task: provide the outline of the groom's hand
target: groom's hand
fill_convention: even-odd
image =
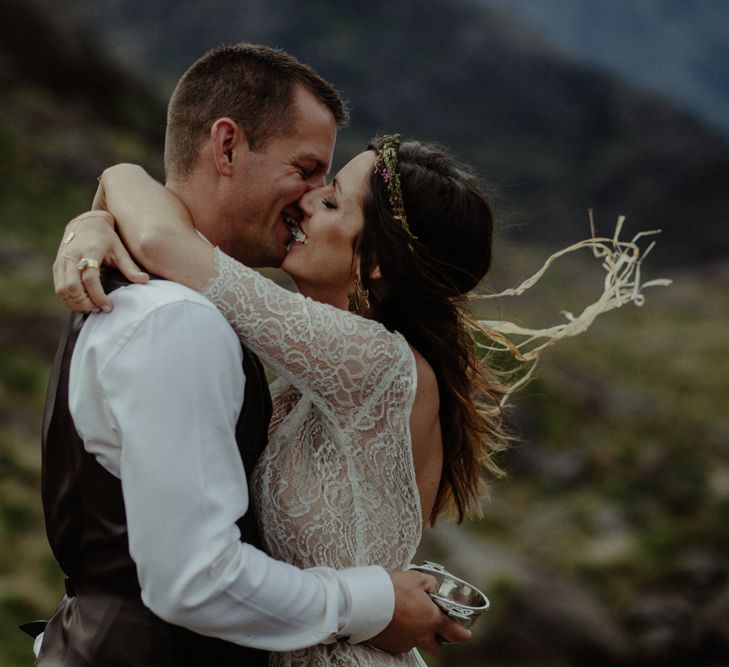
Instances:
[[[428,594],[437,590],[437,582],[433,577],[420,572],[408,571],[391,573],[395,594],[395,606],[393,618],[387,628],[367,642],[376,647],[391,653],[399,653],[408,651],[417,645],[430,655],[436,655],[443,641],[462,642],[470,638],[471,632],[457,621],[450,618],[436,606]]]

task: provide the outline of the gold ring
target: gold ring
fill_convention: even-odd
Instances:
[[[78,261],[77,268],[81,274],[87,269],[90,268],[94,268],[99,269],[100,265],[99,261],[91,258],[83,257]]]

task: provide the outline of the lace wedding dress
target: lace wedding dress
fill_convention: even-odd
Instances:
[[[354,566],[379,564],[388,571],[402,569],[412,560],[421,536],[421,511],[412,458],[409,419],[416,390],[415,358],[403,336],[387,331],[382,325],[287,291],[216,249],[217,276],[203,293],[218,307],[247,346],[281,377],[273,386],[274,406],[269,443],[253,473],[252,494],[267,551],[274,557],[302,567],[329,566],[339,569]],[[270,664],[283,667],[424,665],[416,652],[394,656],[362,644],[337,643],[286,653],[272,653]]]

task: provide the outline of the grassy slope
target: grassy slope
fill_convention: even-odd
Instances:
[[[482,519],[467,526],[475,541],[441,527],[427,538],[421,551],[468,573],[490,593],[494,609],[477,625],[476,640],[470,650],[450,649],[440,664],[508,664],[517,657],[531,664],[580,664],[574,645],[583,634],[595,642],[596,664],[600,664],[601,638],[613,632],[618,665],[634,659],[650,665],[666,650],[677,651],[676,664],[705,664],[700,655],[707,645],[695,622],[726,579],[725,545],[729,542],[729,526],[724,519],[729,508],[729,419],[722,407],[729,404],[729,357],[725,354],[729,323],[723,315],[729,305],[729,265],[717,264],[702,271],[674,273],[674,287],[649,291],[644,308],[630,306],[605,316],[587,333],[546,353],[536,380],[515,399],[515,422],[522,439],[505,458],[510,477],[497,483]],[[573,586],[586,596],[585,609],[602,617],[593,630],[573,628],[556,601],[540,602],[535,576],[568,596]],[[559,306],[560,285],[569,284],[574,294],[584,290],[572,271],[561,267],[541,290],[550,307]],[[554,622],[554,634],[571,633],[570,642],[553,637],[520,637],[518,628],[533,621],[541,613]],[[663,620],[661,613],[643,611],[653,600],[664,607],[677,599],[697,613]],[[544,301],[535,293],[513,310],[529,316],[546,312]],[[538,619],[542,632],[550,626],[547,618]],[[693,657],[681,663],[680,650]],[[663,631],[665,647],[655,638]],[[576,275],[590,274],[584,266]]]

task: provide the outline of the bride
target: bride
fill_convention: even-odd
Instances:
[[[413,142],[399,145],[398,135],[386,135],[343,167],[331,184],[309,192],[299,201],[300,219],[290,218],[291,243],[281,268],[294,280],[300,294],[292,293],[222,253],[194,231],[186,208],[175,195],[134,166],[121,164],[103,173],[103,197],[134,257],[155,275],[183,283],[205,295],[217,306],[243,341],[280,377],[272,388],[274,411],[269,432],[270,440],[253,473],[252,496],[268,553],[300,567],[378,564],[391,571],[406,567],[415,554],[424,524],[431,524],[450,508],[460,521],[478,501],[483,476],[500,474],[493,455],[505,446],[499,402],[504,391],[492,372],[478,360],[462,306],[464,297],[488,272],[491,256],[492,214],[474,175],[436,147]],[[65,246],[54,265],[59,296],[84,288],[97,309],[111,304],[90,271],[84,287],[75,261],[90,254],[118,264],[132,280],[141,281],[121,242],[109,226],[86,223],[77,229],[73,258]],[[288,666],[421,664],[415,652],[393,656],[366,645],[336,644],[271,655],[271,664]]]

